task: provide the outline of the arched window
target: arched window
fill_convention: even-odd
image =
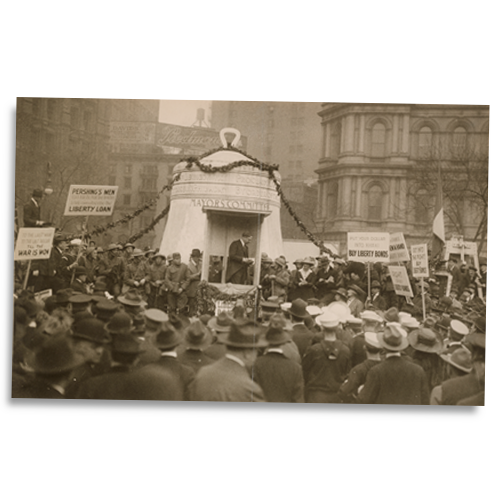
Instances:
[[[453,149],[455,153],[460,153],[464,151],[466,147],[467,143],[467,132],[465,128],[461,126],[459,126],[454,129],[453,134]]]
[[[371,136],[371,157],[385,157],[386,151],[385,153],[386,133],[386,128],[382,123],[378,123],[373,126]]]
[[[418,157],[423,158],[429,157],[432,147],[432,132],[431,127],[425,126],[420,129],[418,136]]]
[[[383,196],[383,191],[380,185],[376,184],[370,187],[368,191],[368,220],[373,221],[382,221]]]

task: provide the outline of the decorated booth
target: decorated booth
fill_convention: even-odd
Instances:
[[[186,263],[193,249],[199,249],[203,253],[202,280],[215,284],[221,291],[235,290],[242,292],[258,285],[260,276],[261,256],[263,252],[274,258],[283,254],[283,246],[280,221],[280,198],[269,172],[263,169],[261,164],[236,148],[240,138],[239,130],[225,128],[220,133],[223,148],[196,158],[186,159],[175,166],[168,219],[160,246],[160,252],[166,255],[178,252]],[[226,285],[229,249],[232,242],[241,238],[243,230],[249,232],[252,237],[248,250],[249,258],[254,258],[254,265],[250,267],[248,285]],[[230,145],[225,137],[229,134],[235,134]],[[279,173],[273,171],[274,179],[279,180]]]

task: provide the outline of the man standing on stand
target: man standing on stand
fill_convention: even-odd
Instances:
[[[252,238],[251,234],[247,231],[243,231],[241,239],[232,242],[229,248],[228,264],[226,278],[226,283],[241,284],[248,284],[248,267],[253,263],[253,259],[249,258],[249,254],[248,245]]]

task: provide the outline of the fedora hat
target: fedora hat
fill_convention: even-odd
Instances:
[[[440,353],[443,349],[443,343],[436,333],[429,328],[421,327],[416,329],[409,333],[408,339],[410,344],[414,349],[422,352],[433,353]]]
[[[444,353],[439,356],[446,362],[466,373],[470,373],[472,370],[472,358],[471,354],[469,350],[465,348],[460,348],[451,353]]]
[[[286,265],[286,260],[284,258],[280,257],[279,257],[275,259],[274,263],[282,267],[285,267]]]
[[[161,328],[155,339],[154,343],[158,349],[163,350],[168,350],[174,348],[182,342],[182,336],[174,325],[170,321],[166,321],[168,322],[162,323]]]
[[[255,322],[246,318],[240,318],[233,322],[230,327],[229,333],[220,335],[218,340],[222,343],[229,346],[239,348],[256,348],[268,346],[267,340],[260,338],[262,330],[260,326]]]
[[[190,325],[190,320],[185,315],[172,312],[172,313],[169,314],[169,320],[168,320],[178,331],[182,331]]]
[[[33,364],[35,373],[43,375],[51,375],[62,374],[70,371],[83,363],[83,359],[76,355],[71,345],[70,341],[67,337],[58,335],[50,338],[43,342],[36,353]]]
[[[211,318],[208,322],[208,327],[217,332],[226,333],[230,331],[230,328],[233,321],[232,317],[228,313],[224,311],[218,315]]]
[[[404,350],[408,347],[408,340],[402,333],[399,328],[394,325],[387,325],[383,331],[378,333],[377,336],[381,347],[387,350],[396,352]]]
[[[188,326],[185,331],[184,340],[185,347],[189,349],[200,350],[202,351],[213,343],[213,337],[209,330],[200,320],[196,320]]]
[[[337,294],[344,298],[346,301],[347,299],[347,292],[345,288],[341,287],[336,290],[334,290],[334,294]]]
[[[282,345],[292,340],[289,334],[285,330],[286,322],[280,314],[276,314],[272,317],[267,329],[265,333],[265,338],[270,346]],[[277,319],[273,317],[277,315]]]
[[[399,322],[400,318],[399,317],[399,312],[397,308],[396,307],[392,307],[387,310],[386,310],[384,314],[384,318],[386,322]]]
[[[143,346],[141,341],[137,339],[133,334],[127,333],[128,334],[118,335],[112,337],[111,348],[112,351],[125,354],[138,354],[145,351],[145,349]]]
[[[309,315],[306,308],[307,307],[307,303],[303,300],[299,298],[294,300],[293,300],[289,309],[288,312],[292,315],[299,318],[305,318],[309,316]]]
[[[333,328],[339,325],[340,321],[339,317],[336,315],[332,313],[327,311],[320,315],[315,318],[315,322],[320,326],[327,328]]]
[[[111,334],[120,335],[127,334],[131,333],[133,325],[132,319],[127,313],[123,312],[116,312],[112,317],[109,322],[105,324],[105,330]]]
[[[354,291],[358,297],[358,298],[363,297],[365,296],[365,292],[359,286],[355,284],[352,284],[347,287],[347,288]]]
[[[117,300],[121,303],[125,305],[134,306],[144,306],[148,303],[141,299],[141,297],[137,290],[131,289],[124,294],[126,295],[119,296]]]
[[[371,322],[383,323],[383,318],[381,317],[375,312],[371,310],[366,310],[361,312],[359,316],[363,320]]]
[[[73,326],[72,331],[72,337],[74,338],[86,340],[100,344],[106,344],[111,342],[111,337],[104,327],[104,323],[98,319],[94,318],[87,318],[76,322]]]

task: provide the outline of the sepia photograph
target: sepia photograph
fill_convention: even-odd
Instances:
[[[219,402],[318,403],[340,405],[418,405],[484,406],[488,217],[489,105],[475,105],[321,102],[59,98],[17,97],[16,112],[12,399],[51,399]]]

